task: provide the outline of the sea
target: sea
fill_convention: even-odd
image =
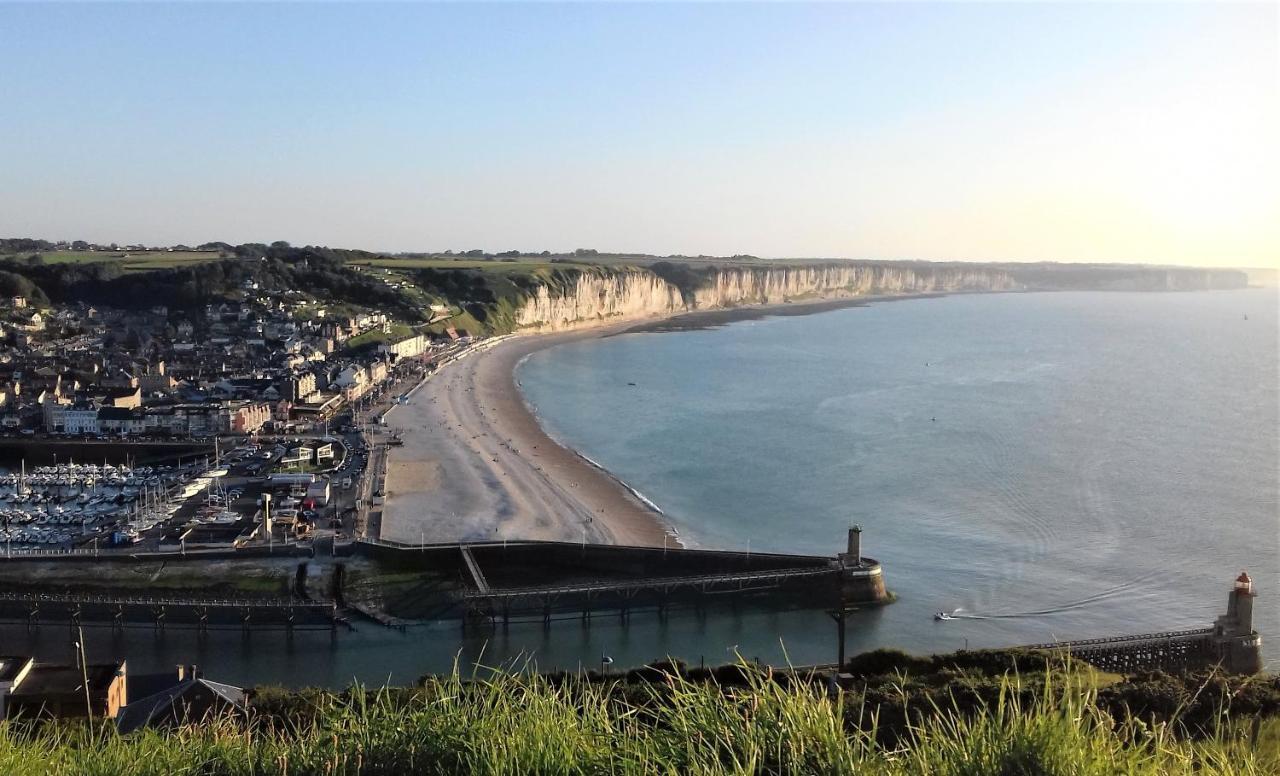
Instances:
[[[930,651],[1207,627],[1222,610],[1233,579],[1246,569],[1260,594],[1256,617],[1272,660],[1280,657],[1280,447],[1277,291],[1258,289],[1195,293],[1037,293],[962,295],[877,303],[808,315],[770,317],[718,326],[577,341],[533,354],[518,373],[528,400],[553,436],[597,461],[655,503],[689,546],[832,554],[840,550],[848,525],[862,526],[864,553],[880,560],[897,602],[858,625],[860,644]],[[781,632],[772,635],[799,648],[807,635]],[[934,612],[952,613],[957,620],[935,622]]]
[[[1255,618],[1270,669],[1280,665],[1280,299],[1275,288],[1193,293],[1042,293],[963,295],[881,302],[805,315],[777,315],[704,327],[695,318],[676,326],[565,343],[530,355],[517,369],[524,396],[552,436],[599,463],[655,504],[689,547],[832,554],[842,551],[848,526],[861,525],[864,553],[881,561],[894,604],[853,613],[846,626],[849,652],[888,646],[923,653],[1207,627],[1224,610],[1233,579],[1247,569],[1259,594]],[[835,660],[836,626],[821,609],[745,607],[633,615],[626,625],[610,617],[464,632],[456,621],[395,631],[361,623],[355,632],[212,632],[94,627],[0,625],[0,652],[70,660],[82,639],[92,659],[128,657],[132,671],[162,670],[179,663],[199,663],[211,678],[240,684],[329,685],[412,681],[422,674],[483,665],[570,669],[630,666],[668,655],[704,665],[741,659],[804,664]]]

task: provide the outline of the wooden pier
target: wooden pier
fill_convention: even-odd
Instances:
[[[149,624],[161,631],[169,625],[192,626],[200,630],[218,626],[236,626],[246,629],[262,627],[282,627],[286,629],[313,627],[333,628],[344,621],[335,603],[294,600],[176,597],[78,593],[72,594],[0,591],[0,608],[25,617],[28,626],[34,628],[46,621],[69,623],[74,626],[86,622],[107,622],[119,629],[131,624]]]
[[[1197,665],[1212,663],[1218,654],[1213,643],[1214,628],[1197,629],[1029,645],[1026,649],[1061,651],[1069,653],[1073,657],[1106,671],[1125,674],[1145,670],[1178,671]]]
[[[1252,618],[1253,602],[1256,597],[1250,577],[1244,572],[1237,578],[1230,594],[1226,613],[1218,617],[1212,627],[1206,628],[1027,645],[1027,649],[1060,651],[1104,670],[1119,673],[1131,673],[1147,670],[1181,671],[1216,666],[1233,673],[1248,674],[1258,673],[1262,669],[1261,636],[1254,628]]]

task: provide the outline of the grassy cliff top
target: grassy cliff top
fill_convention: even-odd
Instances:
[[[1249,281],[1244,272],[1111,264],[1034,264],[890,261],[857,261],[828,258],[769,260],[751,256],[716,257],[658,256],[601,253],[496,255],[388,254],[357,250],[253,244],[189,250],[102,251],[14,250],[34,241],[0,239],[0,296],[23,295],[38,303],[58,302],[148,308],[161,298],[176,311],[219,302],[243,303],[274,293],[332,305],[340,309],[379,309],[408,324],[423,324],[426,331],[437,332],[450,325],[478,334],[504,333],[513,329],[517,310],[527,297],[544,289],[553,295],[564,293],[582,274],[651,273],[677,288],[687,300],[724,270],[768,271],[778,269],[854,266],[905,269],[920,272],[956,270],[1005,272],[1020,288],[1035,290],[1149,290],[1242,287]]]

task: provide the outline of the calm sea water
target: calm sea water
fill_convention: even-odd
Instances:
[[[885,303],[812,315],[739,322],[717,329],[627,335],[563,345],[531,356],[519,371],[527,398],[557,437],[607,467],[655,502],[693,546],[835,553],[850,523],[864,526],[864,552],[880,559],[899,602],[861,625],[862,642],[934,651],[975,644],[1006,644],[1207,626],[1224,607],[1230,582],[1247,568],[1261,593],[1257,616],[1273,661],[1280,653],[1280,517],[1278,507],[1277,293],[1273,290],[1173,294],[1081,293],[959,296]],[[955,609],[967,619],[936,624],[930,614]],[[795,645],[808,640],[800,633],[778,633]]]
[[[890,645],[923,652],[1206,626],[1224,609],[1230,581],[1245,567],[1261,593],[1256,614],[1272,668],[1280,661],[1280,549],[1276,291],[1177,294],[1043,294],[955,297],[887,303],[811,315],[740,322],[712,330],[633,334],[563,345],[534,354],[519,368],[523,389],[554,435],[601,463],[660,505],[688,542],[700,546],[835,554],[850,522],[863,524],[865,553],[881,559],[897,604],[853,615],[849,625],[850,651]],[[743,610],[634,617],[627,628],[605,616],[584,629],[576,620],[464,635],[457,623],[439,623],[401,633],[362,623],[356,633],[215,632],[85,629],[91,659],[127,657],[132,671],[166,670],[176,663],[200,663],[211,677],[244,684],[343,685],[351,680],[402,682],[460,665],[533,659],[540,668],[596,666],[607,653],[619,668],[668,654],[715,664],[743,656],[808,663],[835,659],[835,629],[823,612]],[[52,623],[30,633],[20,625],[0,625],[0,654],[34,653],[46,660],[72,660],[78,633]],[[935,623],[932,612],[957,609],[969,618]]]

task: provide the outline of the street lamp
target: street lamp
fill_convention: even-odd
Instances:
[[[828,611],[827,613],[835,621],[837,628],[838,649],[837,672],[842,668],[845,661],[846,643],[846,630],[845,626],[847,617],[850,613],[857,610],[857,607],[851,607],[843,604],[840,608]]]
[[[612,665],[614,661],[612,657],[606,654],[602,654],[601,659],[601,670],[602,676],[607,676],[607,666]]]
[[[79,637],[78,641],[74,642],[75,647],[79,653],[82,673],[82,680],[86,703],[86,709],[87,717],[92,725],[93,717],[89,686],[87,674],[87,658],[85,652],[82,627],[77,627]]]

